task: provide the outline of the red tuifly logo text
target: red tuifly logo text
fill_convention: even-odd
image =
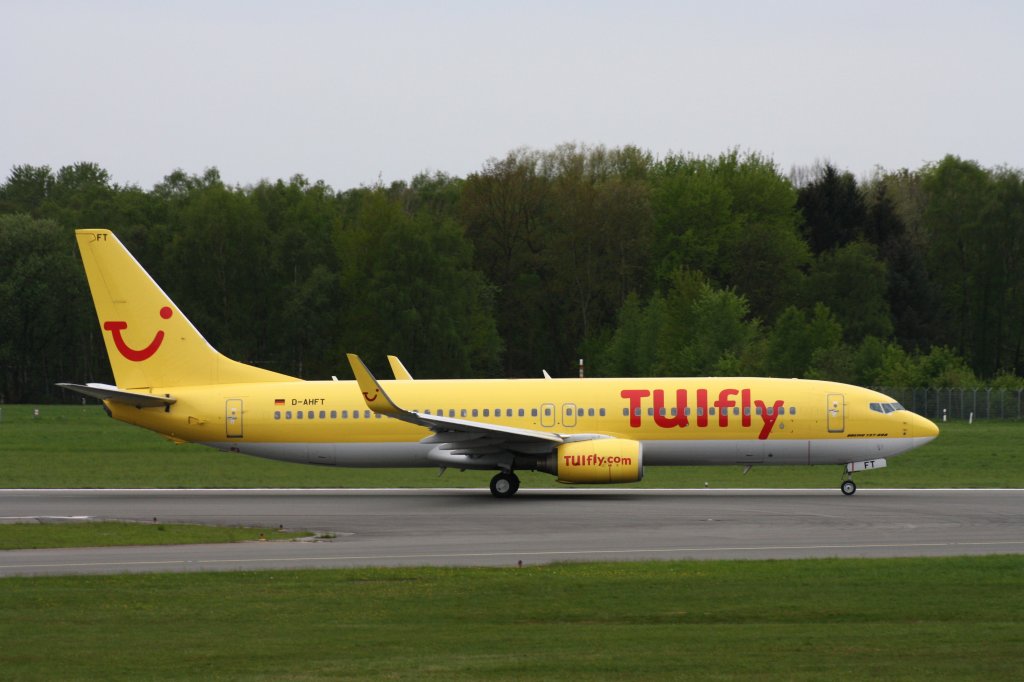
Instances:
[[[720,390],[717,399],[710,403],[707,389],[696,389],[696,427],[706,428],[712,415],[721,427],[728,427],[730,420],[730,408],[732,408],[732,417],[738,417],[742,426],[749,429],[755,416],[761,421],[758,438],[764,440],[768,438],[776,422],[784,409],[784,401],[776,400],[772,406],[761,400],[752,400],[750,389],[736,389],[729,388]],[[675,390],[675,406],[666,407],[665,390],[627,389],[621,391],[621,397],[629,402],[630,428],[640,428],[645,416],[651,416],[658,427],[665,428],[682,428],[689,426],[691,413],[688,389]],[[715,415],[711,414],[709,408],[713,408]]]

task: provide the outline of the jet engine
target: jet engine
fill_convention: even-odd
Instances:
[[[555,475],[560,483],[588,483],[592,484],[637,482],[642,479],[643,473],[641,443],[633,440],[605,438],[571,442],[559,446],[555,452],[540,460],[537,465],[537,470]]]

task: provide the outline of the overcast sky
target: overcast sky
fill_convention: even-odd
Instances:
[[[464,175],[517,147],[548,149],[565,141],[614,147],[634,143],[660,156],[670,151],[714,155],[733,147],[769,154],[784,171],[824,158],[863,177],[874,168],[917,168],[950,152],[989,165],[1024,166],[1024,1],[938,1],[628,2],[355,2],[329,1],[76,2],[0,0],[0,174],[5,178],[14,164],[59,166],[90,160],[109,170],[116,182],[149,188],[177,167],[194,174],[216,165],[226,182],[243,185],[300,174],[341,189],[407,179],[424,170]]]

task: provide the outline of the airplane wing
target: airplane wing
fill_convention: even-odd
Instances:
[[[393,373],[396,380],[413,380],[412,376],[405,367],[398,357],[393,355],[388,355],[387,357]]]
[[[102,400],[108,400],[140,408],[147,407],[165,407],[175,403],[176,399],[172,397],[126,391],[115,386],[99,383],[88,383],[84,385],[69,383],[56,383],[57,386],[85,395]]]
[[[478,455],[509,451],[534,455],[546,454],[567,440],[555,433],[498,425],[405,410],[394,403],[360,358],[354,354],[348,354],[348,359],[367,406],[372,411],[429,429],[435,433],[420,442],[438,444],[441,450]]]

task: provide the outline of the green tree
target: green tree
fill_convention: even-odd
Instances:
[[[559,353],[559,365],[569,367],[580,346],[615,325],[615,312],[632,292],[644,292],[644,269],[648,262],[652,217],[646,188],[642,183],[617,177],[613,154],[601,147],[590,149],[565,145],[542,157],[550,179],[549,207],[545,227],[547,233],[546,248],[540,256],[549,284],[549,291],[559,291],[561,296],[546,295],[539,303],[551,321]]]
[[[887,299],[888,277],[885,265],[877,256],[877,251],[873,246],[862,241],[856,241],[818,256],[811,268],[806,293],[806,304],[824,303],[834,314],[844,331],[846,341],[856,344],[868,335],[886,339],[892,334],[892,323]]]
[[[804,267],[809,259],[807,247],[797,233],[796,193],[771,160],[756,154],[741,155],[735,150],[715,158],[669,156],[655,167],[652,182],[652,203],[657,222],[656,252],[660,261],[657,269],[664,278],[679,267],[705,272],[716,287],[732,287],[747,300],[753,316],[772,321],[802,288]]]
[[[617,326],[607,344],[599,355],[596,374],[600,376],[629,377],[655,376],[662,330],[667,317],[667,305],[665,299],[658,294],[654,294],[645,306],[635,293],[628,296],[626,301],[620,309]]]
[[[867,218],[865,202],[853,175],[848,172],[841,172],[830,163],[825,163],[812,181],[800,188],[797,204],[804,218],[804,234],[812,251],[816,254],[830,251],[848,244],[862,235]]]
[[[460,202],[462,219],[467,235],[472,243],[475,266],[495,288],[495,306],[498,331],[502,338],[509,340],[503,369],[506,376],[532,376],[542,367],[557,367],[560,363],[552,328],[553,322],[542,305],[553,293],[547,283],[551,275],[542,257],[548,237],[545,227],[549,205],[550,180],[541,173],[539,153],[518,149],[502,159],[490,159],[479,172],[466,177]]]
[[[55,179],[49,166],[16,165],[12,169],[10,174],[5,182],[0,188],[0,213],[24,213],[38,218],[42,207],[52,190]]]
[[[844,353],[841,346],[843,334],[841,325],[826,305],[819,302],[814,305],[811,317],[795,306],[788,306],[777,319],[767,336],[764,371],[771,376],[798,378],[805,377],[816,356],[820,365],[826,358]]]
[[[52,400],[60,393],[52,384],[80,376],[103,380],[107,373],[100,373],[93,359],[102,353],[102,342],[89,334],[96,329],[82,269],[78,262],[75,244],[55,222],[21,214],[0,217],[0,360],[0,402],[18,402]]]
[[[498,368],[503,347],[494,322],[492,291],[481,274],[473,268],[472,248],[457,224],[426,209],[411,215],[381,189],[366,195],[354,222],[344,225],[338,240],[339,258],[343,263],[341,287],[346,305],[342,314],[344,347],[381,364],[385,353],[396,353],[415,375],[432,377],[493,376]]]
[[[949,156],[922,172],[927,201],[924,218],[930,236],[929,265],[940,288],[938,342],[953,345],[980,375],[991,376],[1006,368],[1015,368],[1020,357],[1024,318],[1021,313],[1022,273],[1024,269],[1024,181],[1019,171],[987,171],[974,162]]]

